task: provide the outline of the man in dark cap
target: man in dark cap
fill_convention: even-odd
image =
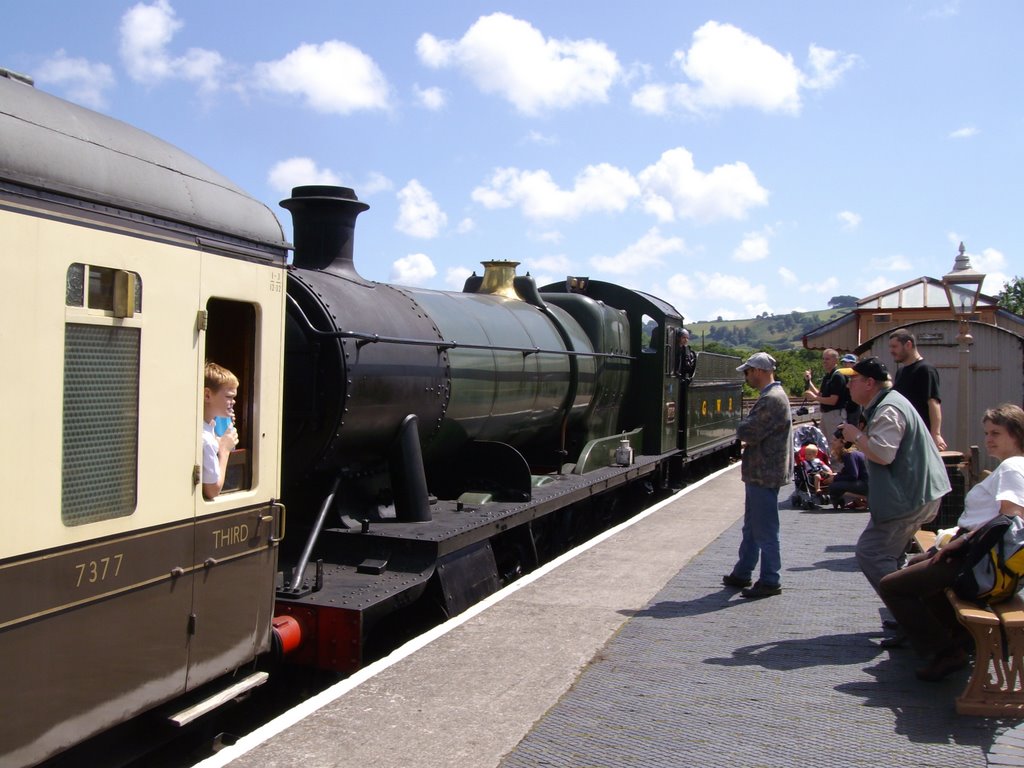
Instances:
[[[678,335],[678,350],[676,371],[681,383],[688,383],[693,377],[696,365],[696,353],[689,344],[690,334],[686,328],[680,328]]]
[[[942,459],[927,427],[911,403],[901,394],[893,390],[887,369],[876,356],[855,363],[849,385],[851,398],[863,407],[864,430],[850,423],[841,427],[844,438],[863,453],[868,463],[868,499],[870,519],[856,546],[856,556],[862,571],[876,591],[883,576],[896,571],[907,544],[918,529],[936,516],[942,498],[951,488]]]
[[[776,361],[767,353],[759,352],[750,356],[737,370],[743,372],[747,384],[759,391],[760,397],[738,426],[736,435],[744,444],[741,467],[741,474],[745,487],[744,521],[737,563],[723,581],[726,586],[741,588],[743,597],[756,600],[781,593],[781,551],[779,533],[780,528],[778,504],[779,489],[790,480],[793,465],[792,422],[789,400],[780,383],[774,380]],[[760,577],[751,587],[751,577],[760,557]]]

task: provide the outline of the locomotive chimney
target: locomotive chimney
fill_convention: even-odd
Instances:
[[[294,266],[302,269],[321,270],[345,277],[359,278],[353,264],[353,247],[355,220],[358,215],[370,207],[359,200],[351,188],[333,186],[313,185],[293,188],[291,198],[281,201],[280,205],[290,211],[293,218]]]

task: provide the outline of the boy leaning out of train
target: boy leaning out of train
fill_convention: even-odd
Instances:
[[[202,484],[204,499],[212,499],[219,495],[224,484],[229,456],[239,442],[233,419],[235,401],[239,384],[238,378],[230,371],[217,364],[208,362],[205,367],[204,395]]]

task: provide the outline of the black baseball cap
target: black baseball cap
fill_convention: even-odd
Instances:
[[[856,363],[852,369],[856,374],[882,382],[889,380],[889,373],[885,365],[876,357],[870,357]]]

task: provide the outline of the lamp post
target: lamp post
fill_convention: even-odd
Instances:
[[[954,319],[959,321],[959,332],[957,338],[959,349],[959,359],[958,363],[959,383],[957,403],[957,443],[966,458],[971,455],[969,432],[970,416],[970,345],[974,342],[970,332],[969,322],[975,312],[985,274],[972,269],[962,241],[952,271],[943,277],[942,281]]]

